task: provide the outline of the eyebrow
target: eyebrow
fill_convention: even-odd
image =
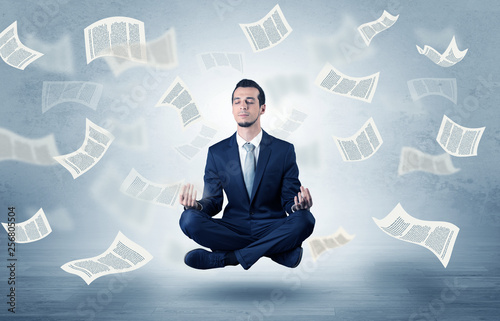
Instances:
[[[249,99],[254,100],[257,98],[251,97],[245,97],[247,98],[243,98],[248,100]],[[234,96],[233,101],[235,100],[242,99],[241,97],[235,97]]]

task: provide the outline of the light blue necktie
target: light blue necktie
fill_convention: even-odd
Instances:
[[[251,195],[255,174],[255,156],[253,152],[255,148],[256,147],[252,144],[247,142],[243,146],[243,147],[247,152],[245,159],[244,168],[243,173],[244,171],[244,179],[248,195],[251,197]]]

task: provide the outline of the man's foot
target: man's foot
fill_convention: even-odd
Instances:
[[[282,265],[286,266],[290,268],[294,268],[298,266],[300,264],[303,252],[303,251],[302,247],[298,247],[289,251],[280,253],[270,256],[271,259],[275,262]]]
[[[202,249],[196,249],[191,251],[186,254],[184,260],[185,264],[193,268],[198,269],[204,269],[221,268],[227,265],[225,260],[228,252],[212,252]]]

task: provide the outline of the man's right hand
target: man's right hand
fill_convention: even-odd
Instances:
[[[181,191],[179,195],[179,203],[185,207],[185,209],[200,209],[200,205],[199,204],[196,200],[196,194],[197,194],[196,190],[194,190],[194,185],[189,183],[181,187]]]

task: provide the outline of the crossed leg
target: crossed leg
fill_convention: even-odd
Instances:
[[[197,243],[214,251],[234,251],[237,259],[244,269],[249,269],[261,256],[270,256],[289,251],[301,246],[302,242],[312,233],[315,222],[313,215],[308,210],[300,210],[295,212],[284,218],[278,219],[271,224],[260,226],[258,221],[252,221],[256,226],[259,231],[258,236],[253,233],[251,226],[235,226],[221,219],[215,219],[203,212],[192,209],[188,209],[183,212],[180,219],[180,226],[183,232]]]

